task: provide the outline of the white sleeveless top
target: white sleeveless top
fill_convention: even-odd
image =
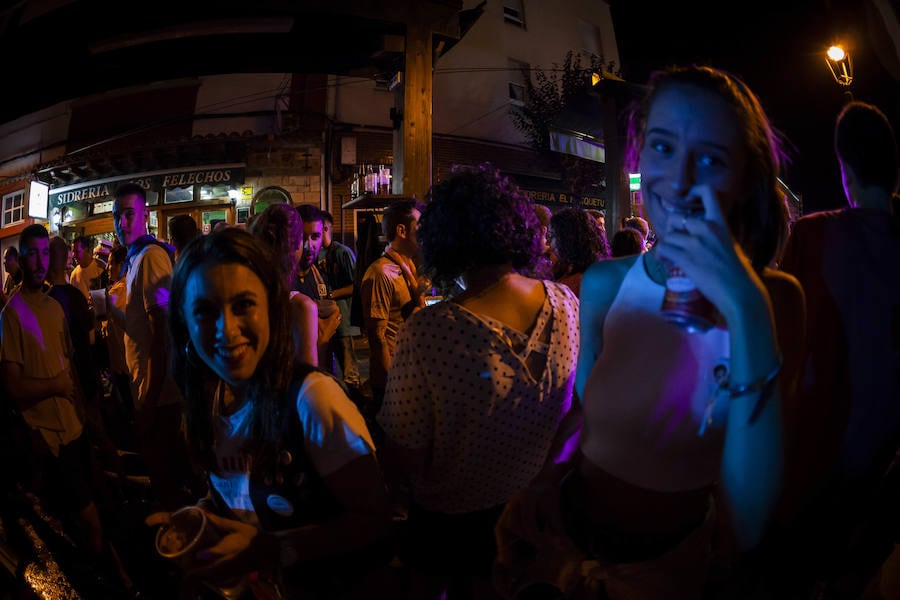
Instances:
[[[665,288],[650,279],[645,267],[645,257],[640,257],[628,271],[605,319],[602,331],[603,349],[592,370],[586,385],[583,399],[585,424],[580,447],[586,458],[605,471],[626,482],[650,490],[668,492],[692,490],[707,486],[718,479],[728,407],[728,394],[717,396],[718,382],[728,376],[730,349],[727,329],[714,328],[704,333],[690,332],[664,319],[660,313]],[[583,331],[581,335],[598,335],[602,333]]]

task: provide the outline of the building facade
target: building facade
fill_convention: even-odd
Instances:
[[[397,94],[403,74],[387,71],[380,78],[290,73],[240,73],[180,78],[114,89],[62,102],[0,126],[0,194],[3,200],[0,247],[17,243],[18,233],[30,222],[42,222],[69,239],[77,235],[113,238],[112,193],[123,182],[137,182],[147,190],[151,208],[151,232],[166,240],[169,219],[179,214],[190,213],[205,233],[221,221],[240,225],[269,202],[311,203],[331,211],[335,218],[337,239],[353,246],[359,209],[352,205],[363,193],[367,167],[387,173],[394,162],[399,125]],[[619,60],[608,3],[589,0],[489,0],[483,3],[466,0],[464,8],[480,14],[448,51],[436,42],[433,84],[433,135],[432,181],[439,181],[455,165],[490,161],[518,182],[537,201],[557,206],[572,202],[557,173],[547,171],[514,126],[509,113],[524,104],[524,77],[538,69],[554,69],[569,51],[598,56],[617,64]],[[35,215],[30,199],[32,181],[49,185],[45,215]],[[578,203],[602,208],[605,198],[579,198]],[[393,188],[388,178],[373,195],[389,195]]]

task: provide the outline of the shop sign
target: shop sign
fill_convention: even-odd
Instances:
[[[244,169],[224,168],[195,170],[169,174],[161,176],[162,180],[160,187],[166,188],[183,187],[194,185],[207,185],[238,184],[243,183],[243,179]]]
[[[568,206],[579,206],[583,208],[588,208],[605,209],[605,199],[594,196],[580,196],[566,192],[532,190],[525,188],[520,188],[520,191],[530,198],[533,202],[547,205]]]
[[[245,169],[239,165],[227,165],[199,169],[167,171],[159,171],[105,179],[81,185],[66,186],[50,190],[49,203],[51,208],[64,206],[77,203],[99,203],[112,201],[112,195],[118,186],[127,182],[137,183],[146,191],[197,185],[239,185],[243,183]]]
[[[46,219],[48,214],[48,203],[49,187],[47,184],[37,181],[31,181],[30,186],[28,200],[28,216]]]

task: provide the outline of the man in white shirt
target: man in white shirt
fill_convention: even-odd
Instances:
[[[147,233],[149,214],[146,204],[145,191],[138,184],[128,183],[116,189],[113,213],[115,229],[122,245],[128,248],[125,267],[126,295],[124,312],[115,308],[118,299],[110,297],[111,315],[125,331],[126,361],[131,375],[134,406],[135,433],[142,456],[148,467],[152,487],[163,509],[174,510],[186,502],[181,487],[189,481],[186,446],[181,430],[183,414],[183,398],[172,376],[169,355],[168,300],[174,261],[167,247]]]
[[[102,289],[104,285],[105,264],[93,257],[93,247],[89,238],[85,236],[78,236],[73,240],[72,251],[75,264],[68,281],[80,290],[84,295],[86,299],[90,300],[89,292],[93,290]]]

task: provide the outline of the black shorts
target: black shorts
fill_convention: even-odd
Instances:
[[[434,575],[462,575],[486,577],[490,575],[497,551],[494,530],[504,505],[462,514],[445,514],[424,509],[413,503],[410,507],[409,514],[400,543],[400,555],[404,562],[422,572]]]

